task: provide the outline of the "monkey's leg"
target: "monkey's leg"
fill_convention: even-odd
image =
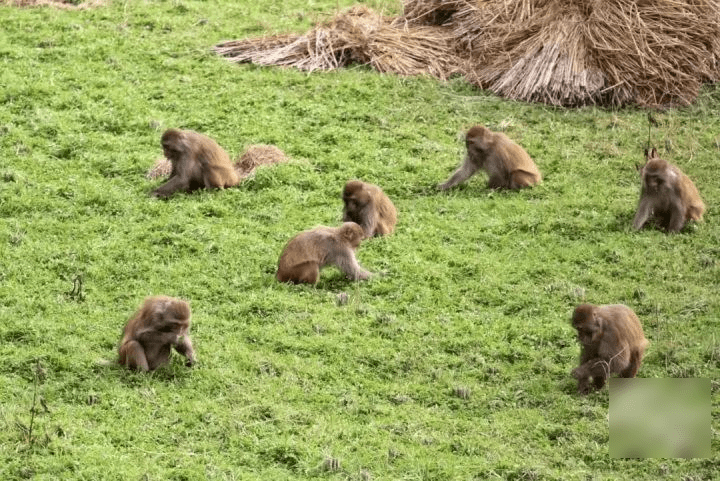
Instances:
[[[189,191],[189,182],[185,180],[179,175],[170,178],[167,182],[156,189],[151,194],[158,197],[167,197],[179,190],[185,191]]]
[[[636,350],[632,350],[630,358],[628,365],[625,369],[620,372],[620,376],[624,378],[631,378],[635,377],[640,366],[641,362],[641,354]]]
[[[683,228],[685,221],[684,215],[684,211],[677,205],[671,205],[671,213],[667,228],[668,232],[679,232]]]
[[[132,370],[139,369],[145,372],[149,371],[148,363],[144,349],[141,344],[136,341],[132,340],[127,342],[122,346],[120,356],[120,363],[125,365]]]
[[[508,187],[512,188],[512,180],[510,183],[506,182],[502,175],[492,175],[488,180],[488,188],[493,189],[499,189],[508,188]]]
[[[535,176],[527,172],[523,171],[516,171],[512,172],[510,182],[510,189],[518,189],[530,186],[534,184]]]
[[[186,366],[190,367],[196,362],[194,350],[189,336],[185,335],[180,338],[174,347],[177,352],[186,357]]]
[[[289,280],[295,283],[306,283],[315,284],[319,278],[319,264],[316,262],[306,262],[293,267],[288,276]]]
[[[466,158],[464,162],[453,174],[445,183],[438,185],[438,188],[442,190],[446,190],[453,187],[466,180],[476,172],[480,168],[467,158]]]

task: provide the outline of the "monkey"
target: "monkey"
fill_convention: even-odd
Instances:
[[[336,228],[321,226],[300,233],[290,240],[285,247],[279,259],[276,277],[279,282],[307,283],[314,284],[318,281],[320,269],[327,265],[336,265],[350,280],[368,280],[372,274],[361,267],[355,257],[354,252],[365,237],[365,233],[362,227],[354,222],[346,222]]]
[[[646,163],[638,168],[642,179],[642,188],[639,202],[633,222],[633,229],[640,230],[650,218],[654,218],[662,229],[668,232],[680,232],[688,220],[701,221],[705,206],[693,182],[679,168],[660,158],[654,147],[649,152],[645,149]]]
[[[578,394],[587,394],[590,390],[590,378],[592,378],[594,389],[601,389],[611,373],[616,373],[625,378],[635,377],[640,366],[645,350],[650,343],[645,338],[641,324],[636,314],[626,305],[601,305],[581,304],[575,308],[572,318],[572,325],[577,331],[577,338],[581,346],[580,365],[572,371],[572,376],[578,380]]]
[[[239,182],[239,177],[227,153],[212,139],[204,135],[190,130],[169,129],[162,134],[161,142],[165,157],[172,163],[171,173],[167,182],[154,190],[151,195],[158,197],[167,197],[177,191],[191,192],[201,188],[224,188],[236,186]]]
[[[375,185],[356,180],[346,182],[343,192],[343,200],[344,204],[343,217],[343,222],[355,222],[363,228],[366,238],[385,235],[393,232],[397,219],[397,212],[395,206],[381,188]]]
[[[165,296],[155,296],[146,299],[141,307],[128,321],[123,331],[123,335],[119,347],[119,364],[134,370],[140,370],[145,372],[152,371],[168,362],[171,354],[171,347],[181,354],[186,357],[186,366],[192,366],[195,362],[195,355],[189,334],[191,313],[189,304],[182,300]]]
[[[536,165],[526,151],[502,133],[493,132],[480,124],[469,129],[465,137],[467,153],[463,163],[445,183],[438,185],[439,190],[446,190],[465,181],[480,169],[485,170],[489,176],[488,187],[492,189],[518,189],[541,183],[542,177]]]

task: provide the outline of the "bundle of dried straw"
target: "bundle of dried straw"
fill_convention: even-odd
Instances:
[[[297,67],[306,70],[333,69],[355,62],[371,65],[380,72],[392,72],[403,75],[429,74],[444,80],[455,74],[463,74],[471,82],[508,98],[567,106],[635,104],[652,107],[689,104],[697,96],[702,83],[720,80],[720,0],[405,0],[403,15],[395,19],[382,17],[366,7],[355,7],[299,36],[290,35],[226,42],[217,46],[216,51],[234,61]]]
[[[719,75],[718,60],[720,53],[720,2],[713,0],[700,1],[602,0],[519,0],[483,2],[482,7],[467,6],[454,14],[454,31],[461,49],[472,59],[473,69],[467,73],[470,81],[506,97],[562,105],[620,105],[631,103],[647,106],[688,104],[696,97],[702,83],[717,80]]]
[[[277,65],[290,66],[309,71],[334,69],[354,63],[368,64],[380,72],[391,72],[403,75],[429,74],[444,80],[454,73],[462,73],[457,57],[447,54],[451,50],[452,40],[449,31],[435,27],[423,26],[393,25],[392,21],[363,6],[357,6],[339,14],[330,21],[317,26],[305,35],[296,36],[288,35],[266,38],[224,42],[215,47],[216,52],[236,62],[251,62],[261,65]]]

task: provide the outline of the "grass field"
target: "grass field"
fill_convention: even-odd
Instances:
[[[639,110],[561,109],[506,101],[454,79],[449,82],[378,74],[365,67],[314,73],[233,64],[211,53],[219,41],[282,32],[300,32],[353,1],[278,1],[250,2],[177,0],[173,1],[114,1],[86,10],[0,8],[0,479],[84,479],[193,480],[197,479],[506,480],[717,480],[720,373],[720,234],[718,164],[720,153],[720,90],[707,88],[692,107],[658,113],[650,142],[694,179],[708,207],[704,221],[676,235],[630,229],[640,187],[636,169],[648,139],[647,113]],[[651,344],[638,376],[712,378],[713,457],[709,459],[610,459],[608,453],[608,390],[578,398],[570,373],[580,353],[568,320],[575,305],[581,302],[627,304],[639,314]],[[273,278],[281,248],[295,233],[315,226],[341,223],[341,188],[352,177],[382,186],[398,208],[399,222],[394,235],[365,241],[356,254],[362,266],[378,275],[366,283],[350,283],[334,267],[324,270],[316,287],[278,284]],[[147,196],[158,183],[143,176],[161,154],[160,135],[169,127],[190,128],[214,137],[235,158],[248,144],[276,144],[292,162],[262,170],[238,188],[177,195],[164,202]],[[171,365],[146,376],[113,366],[122,326],[146,296],[159,294],[187,298],[193,309],[193,338],[200,363],[188,370],[176,355]],[[543,185],[519,192],[489,192],[483,173],[446,194],[436,190],[463,158],[462,133],[477,122],[502,131],[526,148],[544,174]],[[393,14],[400,6],[388,0],[365,3]],[[346,306],[335,301],[343,291],[350,297]]]

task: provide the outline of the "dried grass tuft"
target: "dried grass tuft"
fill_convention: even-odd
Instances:
[[[566,106],[635,104],[648,107],[687,105],[695,99],[702,83],[720,80],[720,0],[405,0],[403,15],[394,19],[384,17],[363,6],[354,7],[317,26],[305,35],[290,35],[226,42],[215,47],[216,51],[233,61],[272,65],[293,66],[307,71],[335,69],[355,62],[370,65],[380,72],[392,72],[403,75],[429,74],[444,80],[455,74],[463,74],[470,82],[508,98]]]
[[[170,160],[164,157],[159,157],[151,168],[146,174],[145,177],[150,180],[154,180],[161,177],[168,177],[172,171],[172,164]]]
[[[283,151],[277,147],[272,145],[250,145],[239,158],[235,165],[238,173],[243,180],[248,177],[254,172],[257,167],[265,165],[272,165],[287,162],[289,159]]]

